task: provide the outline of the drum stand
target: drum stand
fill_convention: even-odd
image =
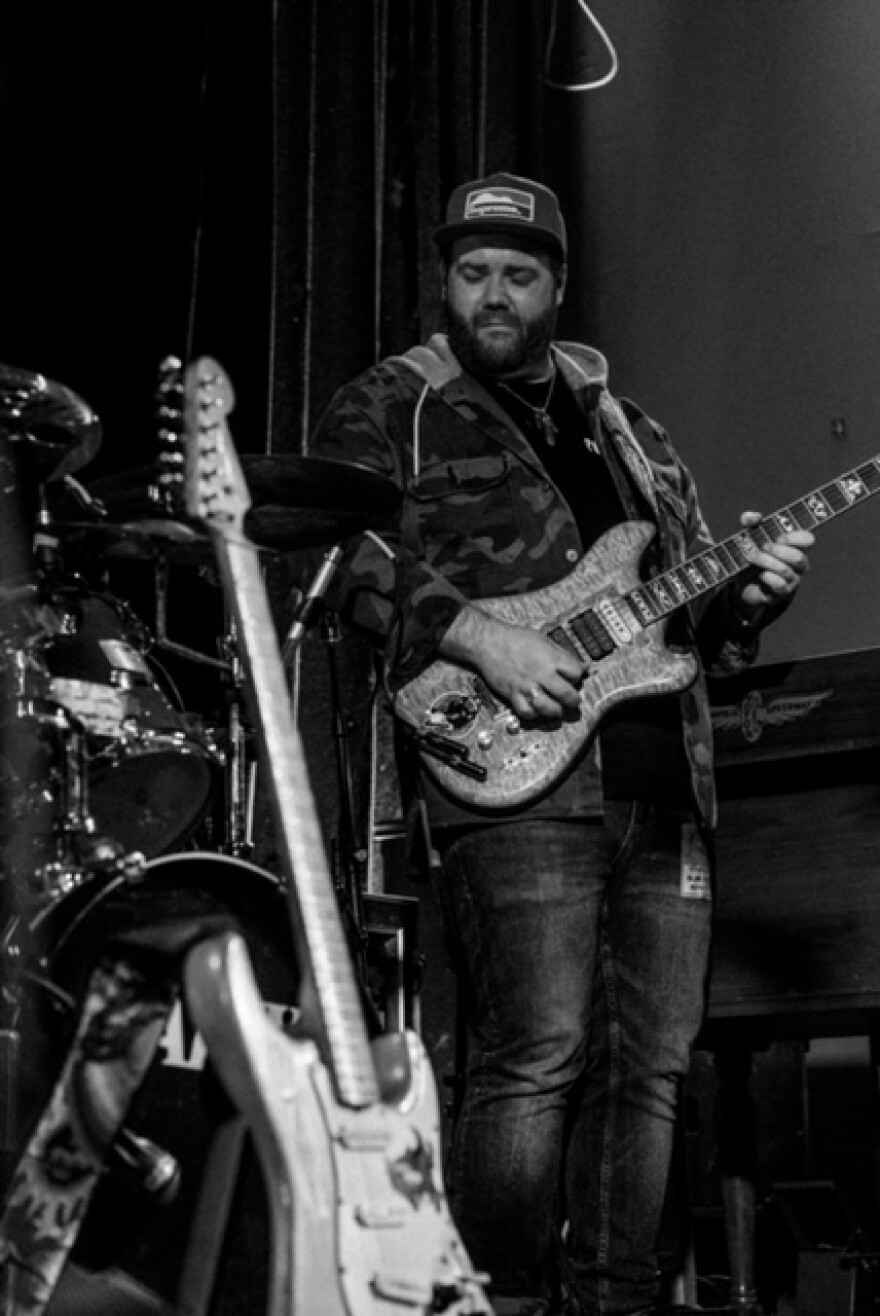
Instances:
[[[363,842],[358,840],[355,821],[353,778],[349,741],[349,729],[343,706],[338,656],[341,633],[338,614],[329,608],[324,614],[322,632],[327,652],[339,802],[339,835],[333,868],[344,924],[348,930],[353,953],[362,983],[366,982],[367,964],[367,935],[364,913],[363,896],[366,885],[368,852]]]
[[[254,803],[256,782],[256,765],[250,747],[250,728],[245,719],[244,670],[239,656],[234,622],[230,621],[228,633],[222,643],[230,685],[226,715],[227,747],[224,804],[224,838],[221,848],[223,852],[238,858],[248,858],[254,851],[253,832]]]
[[[156,591],[155,624],[157,647],[177,656],[220,672],[228,680],[229,690],[226,712],[226,750],[225,757],[223,837],[216,847],[219,852],[246,859],[253,853],[253,812],[256,766],[250,748],[250,729],[245,719],[244,672],[239,656],[234,622],[227,614],[226,633],[220,642],[221,658],[215,658],[170,639],[167,628],[168,614],[169,562],[167,554],[160,553],[155,561],[155,585]]]

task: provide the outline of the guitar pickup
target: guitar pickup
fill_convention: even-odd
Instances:
[[[418,738],[420,747],[424,752],[437,759],[455,771],[479,781],[485,781],[488,774],[486,767],[470,762],[470,752],[467,747],[434,732],[420,733]]]

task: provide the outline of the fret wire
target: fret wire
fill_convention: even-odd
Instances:
[[[808,498],[808,505],[818,521],[825,521],[833,512],[824,488],[819,488]]]
[[[629,596],[638,615],[643,624],[649,624],[658,619],[661,611],[656,600],[652,596],[648,585],[644,584],[634,589]]]
[[[811,530],[815,524],[815,521],[805,504],[802,500],[797,500],[786,509],[790,515],[794,523],[794,528],[801,529]]]
[[[680,567],[674,567],[666,573],[667,579],[671,582],[673,590],[678,594],[681,602],[689,601],[692,595],[690,583]]]
[[[678,604],[666,585],[666,574],[649,582],[650,591],[656,601],[658,616],[662,616],[672,611]]]
[[[740,531],[736,535],[725,541],[735,565],[735,571],[741,570],[749,564],[749,556],[743,546],[745,541],[751,542],[750,537],[744,531]]]
[[[715,554],[722,566],[727,577],[735,573],[739,568],[739,564],[731,548],[729,540],[726,540],[715,547]]]
[[[857,469],[864,481],[872,490],[880,488],[880,461],[873,459]]]
[[[766,518],[766,524],[770,533],[771,540],[775,542],[784,534],[791,532],[799,527],[789,508],[783,508]]]
[[[706,578],[713,586],[722,582],[727,574],[718,552],[713,549],[707,549],[700,556],[700,562],[706,564]]]
[[[825,501],[833,511],[834,513],[838,513],[850,505],[850,501],[846,496],[842,483],[838,481],[834,481],[824,486],[820,491]]]
[[[797,517],[802,529],[812,530],[817,524],[817,518],[805,499],[800,499],[795,505],[797,509]]]
[[[702,571],[700,563],[698,558],[692,558],[683,568],[686,572],[689,580],[692,584],[697,592],[701,592],[707,588],[709,581]]]
[[[855,504],[869,496],[869,489],[857,471],[853,471],[839,483],[848,507]]]

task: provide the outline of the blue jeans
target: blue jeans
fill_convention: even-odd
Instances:
[[[554,1221],[563,1220],[569,1273],[584,1316],[621,1316],[649,1309],[658,1292],[656,1240],[669,1170],[678,1090],[703,1013],[711,917],[709,858],[688,812],[611,802],[604,819],[508,821],[459,834],[443,853],[443,902],[457,951],[470,1028],[466,1090],[452,1140],[448,1177],[451,1208],[474,1264],[493,1275],[492,1293],[524,1297],[546,1295]],[[683,827],[690,838],[683,855]]]

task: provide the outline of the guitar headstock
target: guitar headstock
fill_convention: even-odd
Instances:
[[[220,365],[210,357],[200,357],[187,367],[184,378],[184,482],[186,514],[222,535],[242,536],[244,518],[251,502],[250,492],[237,456],[227,420],[235,405],[234,391],[228,377]]]

